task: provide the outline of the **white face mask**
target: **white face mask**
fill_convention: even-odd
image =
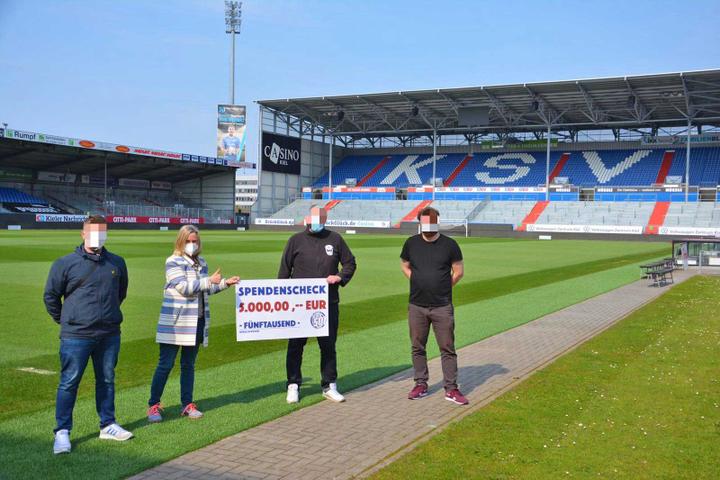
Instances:
[[[438,232],[439,230],[439,225],[436,223],[422,223],[421,226],[421,232]]]
[[[198,249],[198,245],[195,243],[186,243],[185,248],[184,246],[184,251],[187,255],[192,257],[196,253]]]
[[[86,246],[92,249],[99,249],[103,247],[106,241],[107,237],[107,231],[90,231],[86,237]]]

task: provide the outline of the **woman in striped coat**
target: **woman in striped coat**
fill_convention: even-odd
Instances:
[[[159,361],[153,377],[147,415],[150,422],[158,422],[162,420],[160,399],[179,350],[180,354],[181,375],[180,379],[182,410],[181,415],[193,419],[200,419],[203,414],[197,408],[193,401],[194,371],[195,361],[200,345],[207,346],[210,317],[208,295],[217,293],[238,282],[240,277],[222,278],[219,268],[213,275],[209,276],[206,262],[200,255],[202,248],[198,228],[192,225],[185,225],[179,229],[173,253],[165,262],[166,281],[164,289],[164,297],[157,329],[156,341],[160,348]]]

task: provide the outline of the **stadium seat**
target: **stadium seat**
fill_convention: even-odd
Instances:
[[[634,149],[592,149],[569,152],[568,159],[556,175],[569,178],[571,183],[578,186],[648,186],[655,183],[667,148],[638,148]],[[473,154],[463,168],[457,171],[451,186],[464,187],[525,187],[545,184],[545,152],[483,152]],[[432,156],[427,154],[390,155],[387,161],[382,163],[384,156],[372,155],[368,156],[354,155],[345,157],[333,170],[333,185],[341,185],[349,178],[362,179],[379,166],[374,174],[365,179],[363,186],[405,188],[411,186],[430,184],[432,175]],[[720,181],[720,147],[696,147],[691,150],[691,185],[717,185]],[[436,160],[436,178],[448,179],[468,155],[462,154],[439,154]],[[677,149],[667,175],[685,176],[685,149]],[[550,170],[554,168],[564,152],[557,148],[550,155]],[[329,177],[327,173],[314,182],[313,187],[327,186]]]
[[[0,187],[0,203],[29,204],[33,204],[48,205],[47,201],[38,197],[18,190],[13,188],[4,187]]]

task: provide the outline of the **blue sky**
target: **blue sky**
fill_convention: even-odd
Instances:
[[[720,1],[575,1],[565,0],[507,1],[306,1],[245,0],[243,7],[243,23],[237,46],[236,103],[249,105],[248,161],[256,160],[257,106],[251,102],[260,99],[526,82],[720,68]],[[95,0],[0,0],[0,121],[18,129],[214,156],[216,105],[229,101],[229,38],[224,32],[224,5],[222,0]]]

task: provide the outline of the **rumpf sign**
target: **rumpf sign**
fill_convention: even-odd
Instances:
[[[315,279],[261,280],[243,280],[236,285],[236,323],[237,341],[245,341],[328,336],[328,285],[325,278]]]

